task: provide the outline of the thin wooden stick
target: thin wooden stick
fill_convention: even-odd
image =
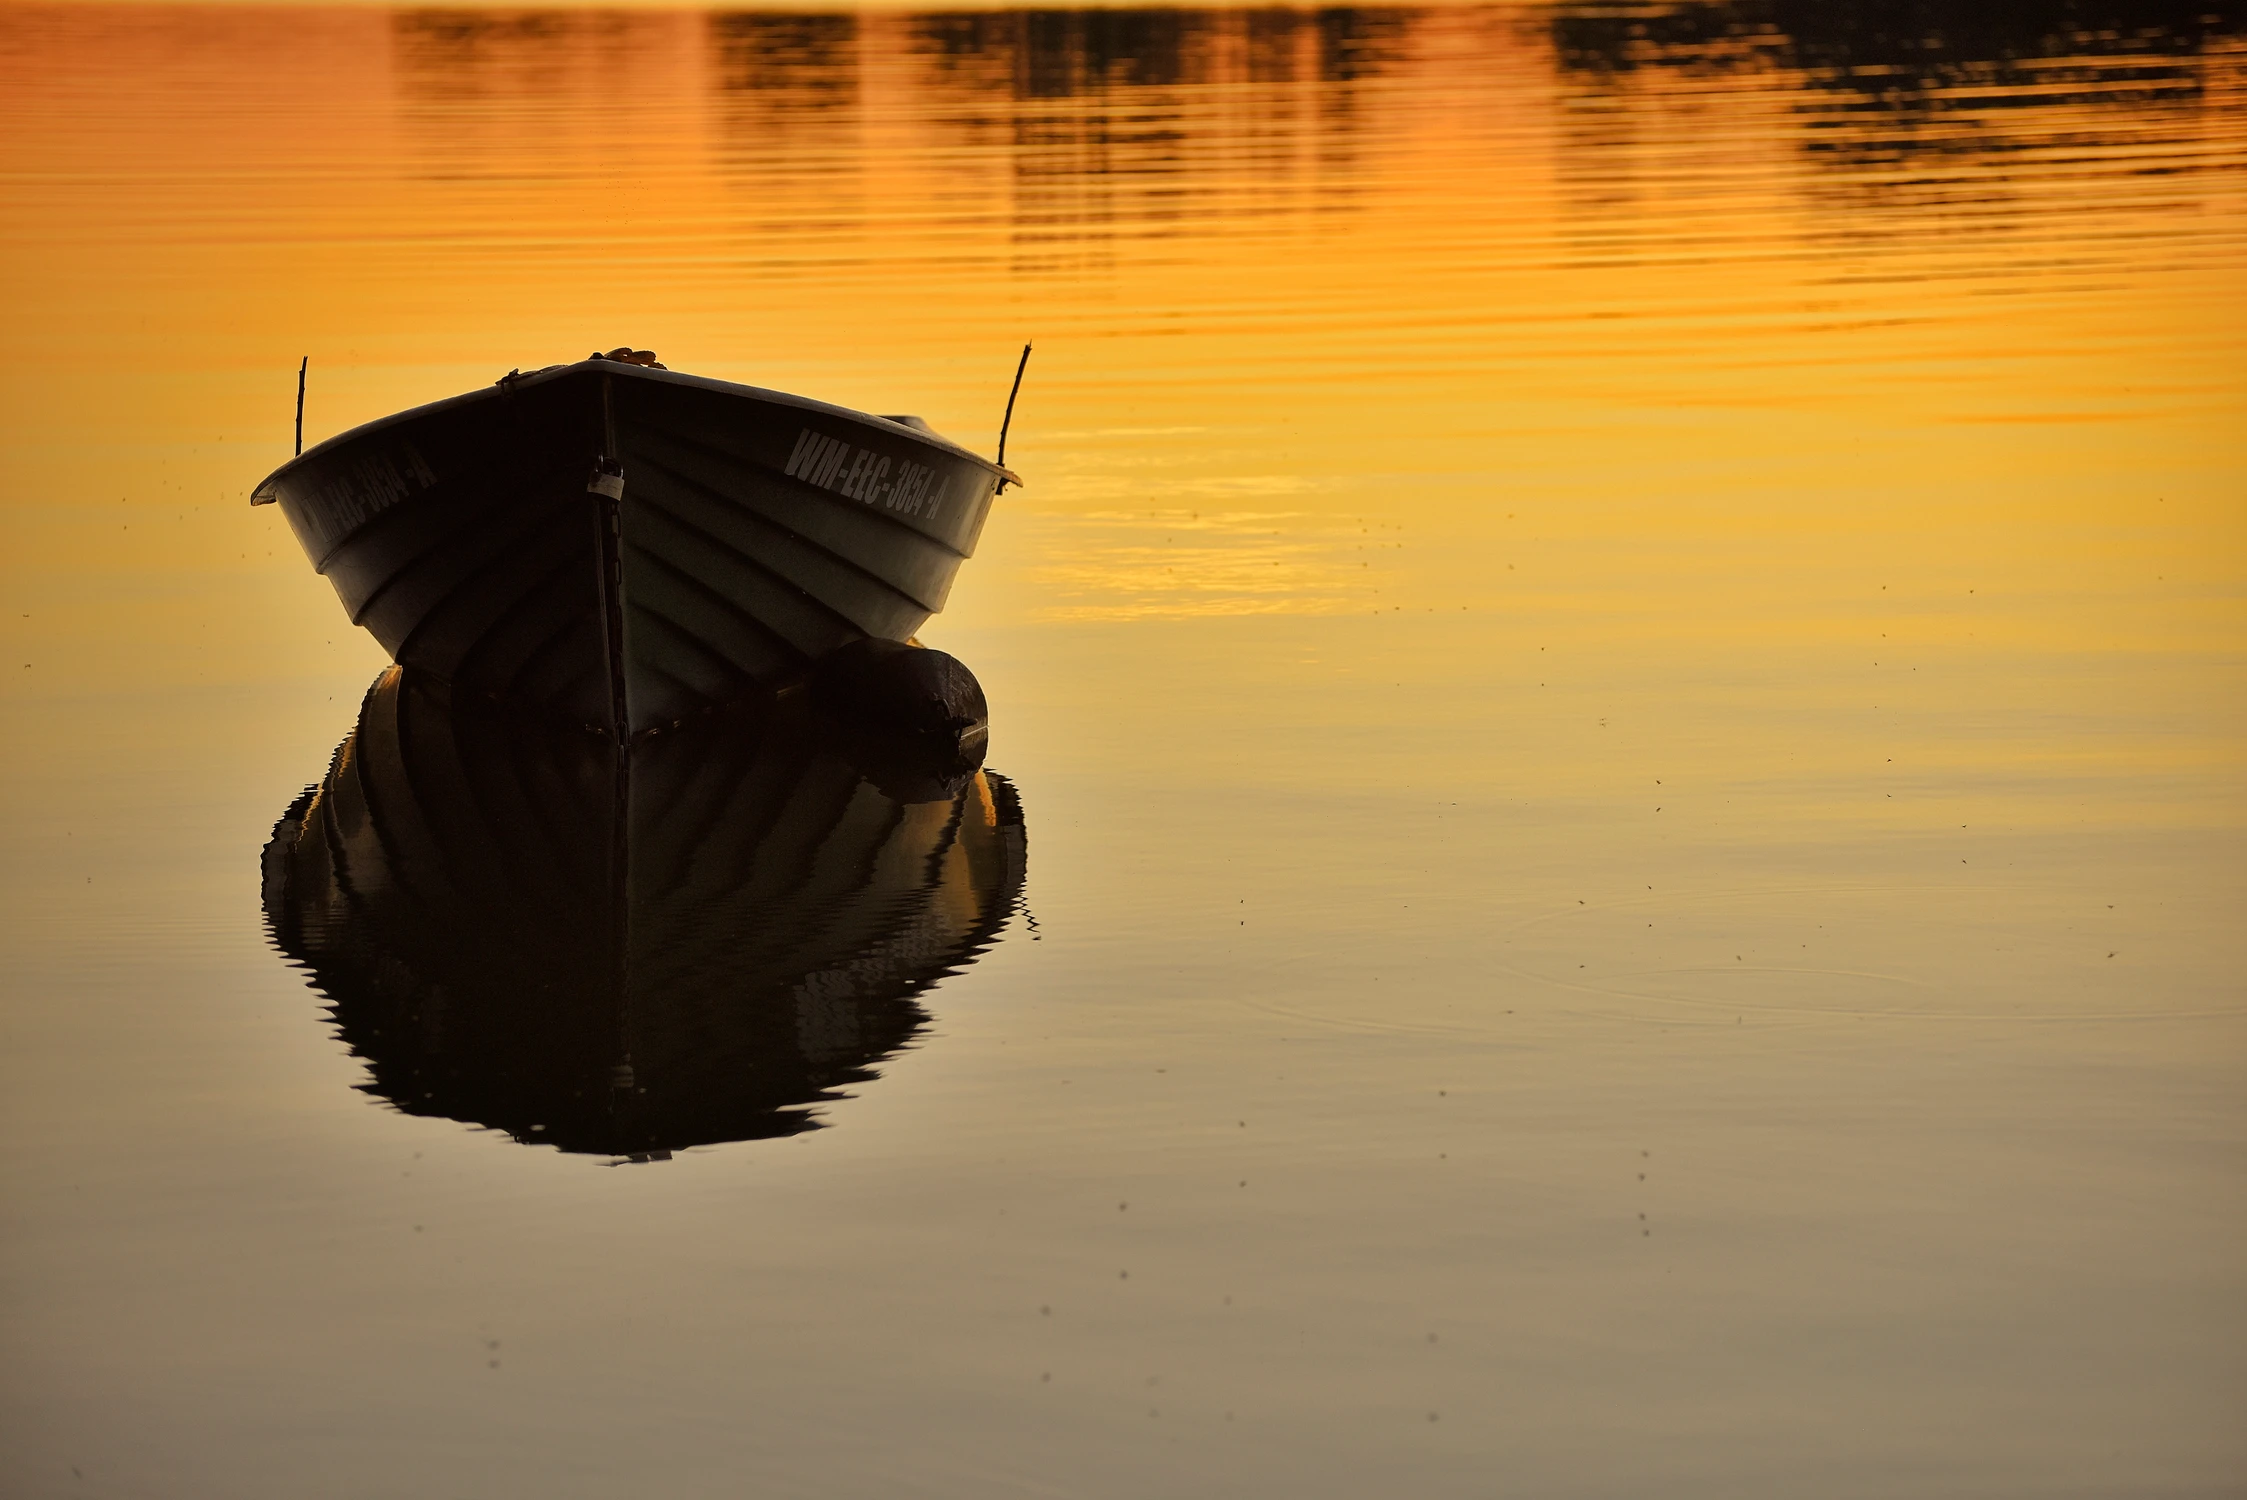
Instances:
[[[999,439],[996,463],[1003,468],[1008,431],[1015,403],[1032,348],[1031,343],[1025,343],[1006,407]],[[998,489],[1003,490],[1005,482],[1002,478]]]
[[[306,375],[309,359],[308,355],[301,358],[297,395],[295,427],[295,453],[300,456],[303,450],[303,422],[306,384]]]

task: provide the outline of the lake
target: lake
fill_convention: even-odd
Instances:
[[[739,11],[20,5],[0,9],[0,250],[8,337],[0,1052],[0,1486],[13,1496],[2222,1496],[2247,1481],[2247,17],[2233,4],[1679,2],[1413,8]],[[290,454],[300,358],[307,438],[623,343],[682,369],[926,421],[988,454],[1026,341],[1006,491],[927,640],[971,665],[992,702],[989,777],[939,798],[881,788],[794,742],[719,743],[673,802],[664,924],[635,934],[639,1005],[674,1057],[645,1150],[569,1113],[624,1055],[611,1014],[546,1026],[540,995],[598,991],[605,889],[581,868],[587,813],[438,792],[523,757],[500,727],[404,735],[412,698],[251,487]],[[402,994],[467,1020],[402,1038]]]

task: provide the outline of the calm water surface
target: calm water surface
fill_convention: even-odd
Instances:
[[[1457,1495],[2219,1496],[2247,1486],[2247,673],[2247,21],[2232,4],[1827,5],[1744,3],[1431,9],[703,12],[15,6],[0,9],[0,250],[6,334],[4,1030],[0,1030],[0,1486],[11,1496]],[[930,801],[785,739],[719,744],[677,777],[659,923],[634,930],[635,1020],[580,1004],[616,952],[578,859],[598,806],[458,800],[499,729],[415,741],[412,685],[395,682],[249,486],[287,454],[297,358],[311,356],[308,437],[627,340],[679,367],[927,419],[987,452],[1020,343],[1038,341],[1008,454],[1021,472],[927,639],[972,663],[995,703],[991,778]],[[670,1094],[623,1135],[564,1106],[632,1026],[669,1015]],[[460,1024],[407,1045],[388,1010],[411,983],[442,989]],[[350,787],[423,790],[369,845]]]

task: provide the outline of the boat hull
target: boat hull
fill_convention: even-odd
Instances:
[[[401,664],[482,696],[548,708],[577,722],[633,735],[793,683],[836,647],[867,637],[906,640],[944,604],[959,564],[972,553],[1005,470],[916,427],[771,391],[599,360],[548,370],[358,428],[305,453],[259,486],[256,501],[277,501],[315,567],[331,581],[352,620],[368,629]]]

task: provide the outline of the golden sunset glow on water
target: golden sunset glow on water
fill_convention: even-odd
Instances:
[[[2152,1495],[2228,1493],[2242,1482],[2247,898],[2247,27],[2235,7],[1738,2],[1332,10],[752,11],[11,5],[0,9],[6,391],[6,1185],[0,1189],[0,1488],[12,1495]],[[624,343],[682,370],[927,422],[988,456],[1022,344],[1034,343],[983,542],[920,637],[971,665],[991,699],[991,782],[899,817],[858,950],[804,961],[807,1007],[854,974],[912,972],[922,1020],[840,1043],[830,1008],[787,1034],[821,1084],[815,1131],[718,1142],[613,1170],[395,1093],[334,979],[269,932],[276,823],[309,783],[330,786],[383,741],[359,706],[385,659],[251,487],[288,458],[300,357],[308,439]],[[832,873],[886,807],[864,788],[802,839],[804,869]],[[432,769],[401,731],[397,786],[473,783],[489,744]],[[702,984],[730,952],[691,902],[672,914]],[[703,779],[714,841],[742,814]]]

